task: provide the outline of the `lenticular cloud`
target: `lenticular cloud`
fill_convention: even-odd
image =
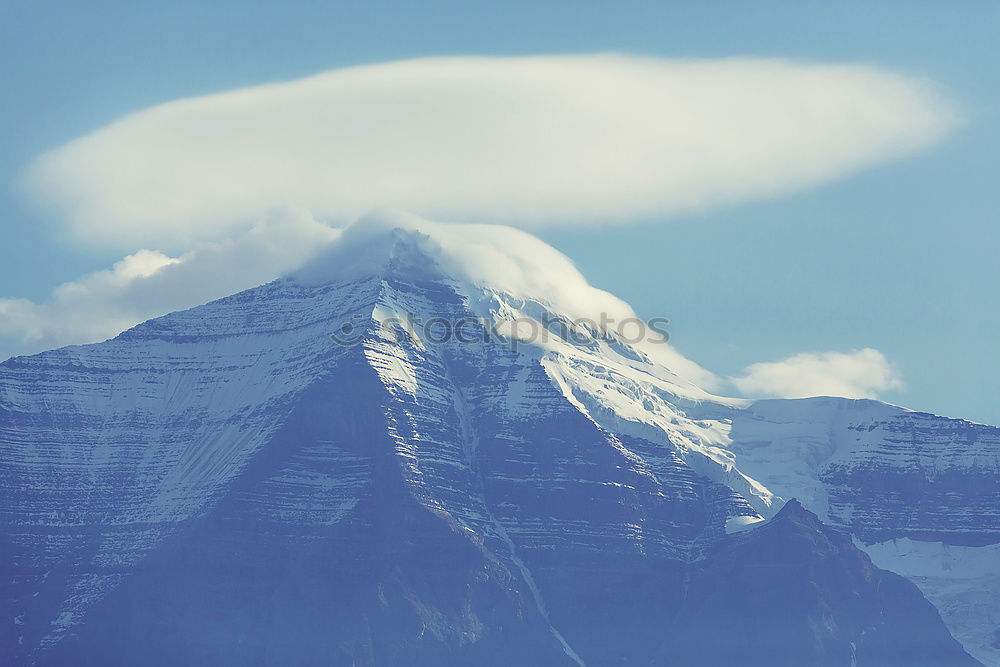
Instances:
[[[766,59],[666,60],[615,55],[504,58],[432,58],[334,70],[300,80],[175,101],[134,113],[38,158],[29,168],[25,183],[34,197],[70,223],[82,238],[128,246],[137,243],[175,246],[248,226],[275,207],[298,206],[331,223],[346,223],[374,207],[387,206],[435,218],[511,224],[530,228],[551,225],[611,223],[672,216],[711,207],[790,193],[922,148],[947,132],[957,118],[949,104],[920,81],[872,67],[806,64]]]

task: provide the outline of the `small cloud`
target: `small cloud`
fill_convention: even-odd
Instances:
[[[880,351],[870,348],[848,352],[801,353],[776,362],[756,363],[745,368],[741,376],[730,378],[730,382],[745,395],[790,398],[800,398],[814,396],[834,396],[850,398],[877,398],[880,392],[903,388],[903,384],[898,372]]]
[[[174,101],[137,112],[37,158],[26,174],[27,189],[39,203],[67,221],[81,239],[127,247],[189,248],[196,240],[217,239],[246,228],[273,206],[295,205],[328,222],[343,226],[375,207],[386,206],[436,219],[499,223],[528,228],[657,220],[704,209],[794,193],[924,148],[947,134],[957,121],[956,110],[924,81],[870,66],[813,64],[771,59],[668,60],[605,54],[506,58],[472,57],[430,58],[335,70],[293,81]]]
[[[339,236],[339,232],[317,222],[302,212],[287,211],[274,214],[237,238],[220,242],[206,242],[179,257],[170,257],[158,251],[140,250],[115,263],[111,269],[93,273],[56,287],[46,301],[39,303],[24,299],[0,298],[0,361],[16,354],[30,354],[65,345],[97,342],[111,337],[143,321],[169,312],[194,306],[265,283],[301,265]]]

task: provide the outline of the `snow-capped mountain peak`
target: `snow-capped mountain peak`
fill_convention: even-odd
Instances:
[[[199,307],[151,320],[107,342],[12,359],[0,365],[0,516],[6,567],[2,603],[15,621],[0,633],[4,655],[39,664],[142,662],[153,651],[168,665],[199,659],[229,663],[280,647],[285,665],[325,656],[368,664],[650,662],[664,650],[662,627],[686,606],[687,581],[711,581],[718,546],[746,538],[750,551],[775,548],[768,519],[791,497],[864,545],[904,539],[974,549],[1000,542],[1000,432],[994,428],[904,410],[876,402],[835,399],[748,401],[713,397],[686,378],[685,360],[662,341],[640,346],[595,326],[578,338],[559,324],[635,315],[625,303],[591,286],[562,254],[522,232],[495,226],[446,225],[398,215],[382,215],[350,227],[323,258],[288,277]],[[994,571],[957,581],[926,568],[918,581],[970,652],[989,660],[992,626],[954,610],[1000,578]],[[892,625],[860,624],[807,644],[839,656],[851,643],[870,648]],[[876,594],[858,593],[875,605],[864,618],[897,618],[900,609]],[[873,580],[853,555],[839,560],[857,587]],[[916,635],[948,638],[929,612]],[[941,638],[935,649],[965,665],[961,652]],[[850,541],[830,539],[838,555],[851,552]],[[528,321],[544,325],[529,334],[512,327]],[[872,550],[890,563],[897,551]],[[233,657],[231,646],[246,646],[247,655]]]

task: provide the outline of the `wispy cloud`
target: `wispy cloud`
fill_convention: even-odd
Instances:
[[[798,354],[779,361],[753,364],[744,369],[743,374],[729,379],[744,395],[755,397],[765,396],[772,397],[795,398],[814,396],[833,396],[853,398],[877,398],[881,392],[903,388],[903,382],[898,372],[880,351],[870,348],[848,352],[830,352]]]
[[[524,227],[624,222],[675,215],[722,205],[792,193],[922,148],[946,134],[958,118],[953,107],[924,82],[874,67],[812,64],[767,59],[665,60],[612,55],[507,58],[432,58],[334,70],[305,79],[172,102],[137,112],[38,158],[24,179],[33,197],[69,222],[80,238],[127,247],[188,248],[197,239],[216,239],[251,224],[274,206],[297,205],[326,221],[344,225],[375,206],[390,206],[436,219],[497,222]]]
[[[203,243],[178,257],[170,257],[158,251],[140,250],[127,256],[108,270],[93,273],[55,288],[47,300],[39,302],[22,299],[0,299],[0,361],[14,354],[29,354],[64,345],[101,341],[150,318],[210,301],[269,281],[295,269],[339,236],[339,232],[317,222],[304,212],[284,211],[261,221],[250,230],[230,240]]]

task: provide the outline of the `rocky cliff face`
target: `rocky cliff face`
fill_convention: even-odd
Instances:
[[[846,527],[867,543],[903,538],[957,545],[977,546],[1000,543],[1000,429],[967,421],[914,412],[874,401],[825,398],[759,401],[734,416],[730,448],[736,453],[741,468],[779,494],[808,498],[810,506],[831,524]]]
[[[824,666],[864,664],[892,667],[977,665],[942,626],[938,614],[915,585],[899,575],[876,568],[862,551],[854,546],[848,534],[825,526],[796,500],[790,500],[773,519],[754,530],[728,537],[692,569],[677,621],[672,624],[662,655],[676,664],[719,665],[761,665],[788,664]]]
[[[930,649],[960,665],[966,657],[916,591],[877,571],[847,543],[805,538],[766,526],[727,538],[727,528],[768,519],[793,495],[835,524],[870,542],[903,537],[977,546],[997,541],[997,431],[989,427],[931,417],[876,403],[835,400],[745,402],[709,396],[615,335],[576,340],[557,327],[544,340],[520,341],[475,327],[502,332],[515,320],[558,321],[570,317],[550,302],[456,278],[422,253],[424,237],[392,231],[386,260],[373,271],[330,277],[293,277],[141,325],[106,343],[64,349],[0,363],[0,610],[0,654],[14,664],[650,664],[689,664],[664,651],[664,634],[689,615],[704,632],[715,600],[785,623],[783,609],[740,596],[796,597],[807,619],[824,619],[835,586],[848,579],[864,600],[862,616],[834,604],[837,623],[796,624],[833,661],[853,655],[860,664],[886,664],[858,634],[872,618],[885,618],[896,654]],[[761,576],[750,588],[711,589],[706,569],[734,559],[764,566],[765,555],[788,553],[808,564],[809,576],[794,580]],[[427,332],[398,326],[411,317],[471,322],[472,339],[434,342]],[[708,606],[693,614],[691,591],[701,588]],[[770,647],[749,642],[746,655],[771,656]]]

